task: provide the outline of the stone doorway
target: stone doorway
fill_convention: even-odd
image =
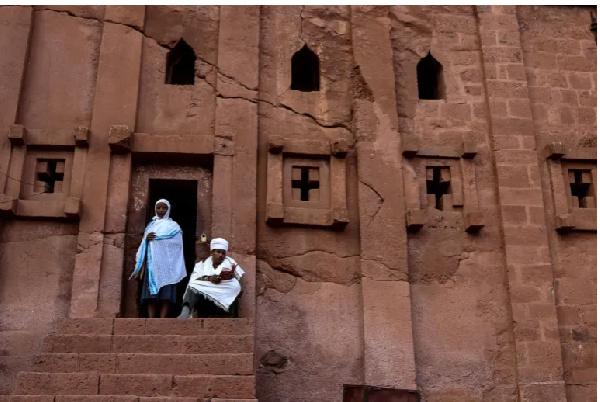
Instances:
[[[210,170],[199,167],[164,165],[149,165],[141,164],[133,169],[128,215],[125,264],[125,279],[122,303],[122,317],[146,317],[146,306],[139,306],[140,282],[129,278],[134,267],[137,249],[143,237],[145,227],[154,215],[154,206],[157,200],[163,198],[168,199],[171,205],[171,218],[181,226],[183,232],[184,254],[188,278],[193,269],[197,257],[204,258],[209,254],[208,245],[198,242],[203,232],[210,240],[210,214],[212,179]],[[178,303],[171,308],[170,316],[175,317],[179,312],[183,295],[188,279],[186,278],[179,283],[177,291]]]

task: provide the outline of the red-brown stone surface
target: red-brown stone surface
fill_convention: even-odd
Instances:
[[[422,401],[591,401],[596,399],[597,290],[596,215],[597,53],[589,6],[76,6],[0,6],[0,263],[0,401],[81,402],[169,402],[258,400],[262,402],[341,401],[345,384],[418,390]],[[239,320],[164,321],[137,319],[137,283],[128,280],[147,219],[154,180],[179,180],[196,185],[196,220],[183,232],[199,258],[209,255],[206,243],[194,243],[200,236],[228,238],[231,254],[245,270]],[[317,203],[286,205],[284,167],[306,159],[332,174],[320,184]],[[73,171],[65,173],[65,194],[35,194],[37,159],[66,158]],[[182,38],[196,54],[193,85],[166,85],[167,55]],[[319,57],[319,91],[292,91],[292,56],[305,45]],[[417,64],[430,53],[441,65],[441,99],[419,99]],[[589,208],[580,208],[570,192],[569,169],[590,169]],[[443,169],[450,183],[438,210],[428,188],[435,169]],[[81,127],[86,127],[87,141],[63,140]],[[116,126],[124,133],[111,148],[110,128]],[[9,140],[11,129],[22,134]]]

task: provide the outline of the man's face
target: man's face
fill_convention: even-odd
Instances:
[[[163,218],[166,213],[168,209],[167,205],[161,202],[156,205],[156,213],[159,218]]]
[[[211,249],[211,255],[214,263],[215,262],[221,264],[225,258],[226,254],[226,252],[225,250],[217,249],[213,249],[212,251]]]

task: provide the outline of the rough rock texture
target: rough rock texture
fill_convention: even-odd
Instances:
[[[596,399],[596,225],[596,119],[597,79],[596,46],[589,6],[155,6],[0,6],[0,257],[0,394],[11,393],[18,371],[29,371],[43,339],[61,318],[136,317],[136,282],[127,281],[160,179],[169,184],[177,203],[196,197],[196,222],[180,217],[190,258],[207,256],[207,244],[196,243],[202,234],[230,239],[230,253],[246,270],[240,313],[254,322],[256,394],[260,402],[341,401],[345,384],[417,389],[422,401],[591,401]],[[193,85],[166,85],[167,55],[182,38],[196,54]],[[319,91],[292,91],[291,59],[306,45],[319,59]],[[66,158],[64,194],[35,194],[38,160]],[[417,64],[429,54],[441,64],[439,99],[419,99]],[[312,199],[302,201],[299,170],[317,166],[319,189],[311,188]],[[568,179],[574,169],[589,172],[591,191],[579,202]],[[58,373],[55,377],[69,385],[95,378]],[[436,202],[436,179],[448,186]],[[79,368],[94,364],[80,353]],[[97,348],[118,347],[98,338]],[[84,132],[89,135],[75,143],[71,135]],[[135,328],[142,320],[125,320]],[[163,329],[144,326],[150,334]]]

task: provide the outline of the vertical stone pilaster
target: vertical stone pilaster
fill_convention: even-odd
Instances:
[[[8,168],[10,160],[11,146],[8,140],[10,125],[16,123],[17,113],[21,91],[21,84],[25,73],[28,50],[28,43],[31,33],[33,14],[33,7],[0,7],[0,48],[5,49],[4,54],[0,60],[0,105],[0,195],[4,192],[7,181]]]
[[[354,89],[361,88],[354,95],[354,118],[356,129],[358,167],[360,227],[364,348],[364,380],[366,385],[408,389],[416,389],[416,377],[412,331],[410,288],[408,281],[407,240],[404,214],[405,210],[403,176],[396,104],[395,83],[387,6],[352,6],[351,11],[353,50],[356,64]],[[380,205],[373,215],[374,204]]]
[[[509,216],[516,208],[523,209],[529,216],[536,209],[544,208],[529,95],[525,74],[519,29],[514,6],[477,6],[478,25],[482,48],[486,91],[490,114],[494,161],[496,169],[509,283],[509,293],[514,325],[513,329],[516,347],[518,382],[521,401],[566,401],[560,343],[557,336],[558,330],[547,229],[543,223],[509,220]],[[536,271],[545,274],[533,276],[529,273]]]
[[[109,129],[111,125],[125,125],[134,130],[136,114],[142,43],[142,34],[127,26],[105,21],[101,44],[91,127],[83,196],[83,210],[80,222],[78,240],[78,250],[73,277],[70,317],[90,317],[96,315],[98,310],[102,262],[105,249],[105,235],[106,214],[108,198],[109,180],[116,172],[111,172],[111,157],[108,142]],[[132,21],[143,21],[144,8],[127,9],[128,14],[138,15]],[[111,6],[106,6],[106,12],[115,21],[119,21],[117,10],[111,10]],[[116,262],[110,259],[105,262],[110,265]],[[124,180],[128,177],[119,177],[118,180]],[[120,265],[115,269],[122,270]],[[126,192],[123,196],[129,197]]]
[[[220,6],[220,15],[217,76],[217,89],[218,93],[215,123],[215,143],[220,145],[220,149],[215,149],[213,176],[213,218],[212,237],[224,237],[230,241],[230,254],[242,266],[246,273],[243,283],[242,307],[241,315],[245,317],[254,317],[255,304],[256,248],[256,186],[258,133],[257,96],[259,71],[259,50],[260,8],[256,6]]]

